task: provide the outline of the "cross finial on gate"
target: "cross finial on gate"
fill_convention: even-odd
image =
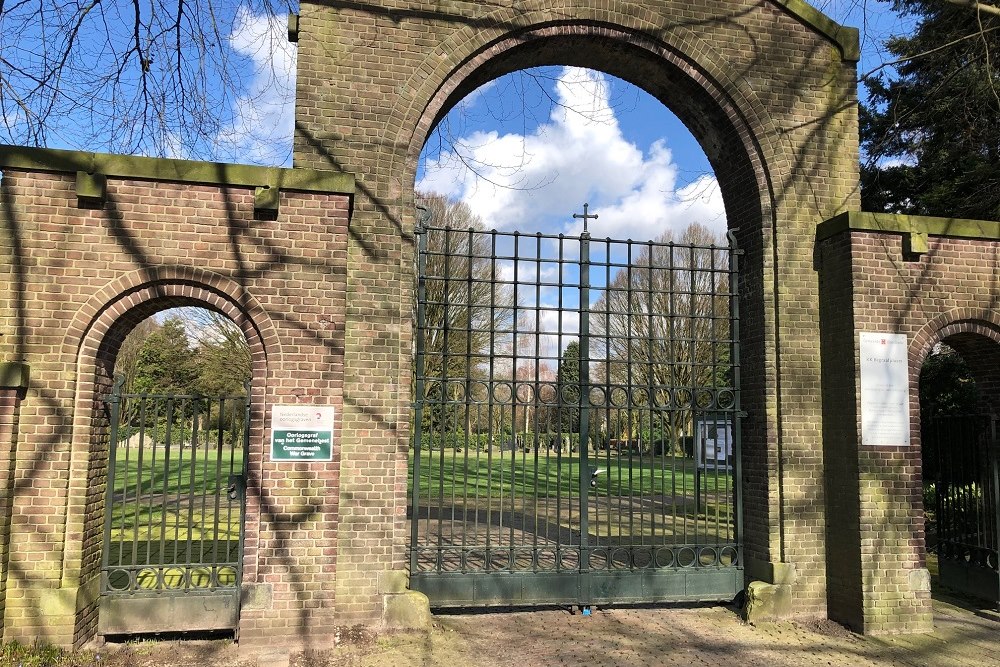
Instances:
[[[583,230],[585,234],[588,231],[587,226],[589,219],[598,219],[599,216],[596,214],[588,214],[589,203],[584,203],[583,208],[583,214],[573,214],[573,218],[578,219],[583,219]]]

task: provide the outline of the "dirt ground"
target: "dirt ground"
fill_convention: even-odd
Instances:
[[[360,630],[342,629],[324,646],[298,646],[296,650],[238,646],[231,641],[155,641],[106,645],[98,650],[77,655],[73,665],[99,665],[113,667],[472,667],[552,667],[563,665],[658,667],[710,665],[739,665],[743,667],[819,666],[994,667],[1000,664],[1000,616],[995,611],[971,606],[956,600],[935,601],[935,633],[883,638],[863,637],[827,620],[783,622],[753,627],[742,622],[734,608],[724,606],[599,608],[590,617],[560,609],[436,615],[432,632],[379,635]]]

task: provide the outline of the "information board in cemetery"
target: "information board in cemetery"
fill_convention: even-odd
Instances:
[[[862,445],[867,446],[908,446],[910,442],[909,387],[906,335],[861,331],[859,344]]]

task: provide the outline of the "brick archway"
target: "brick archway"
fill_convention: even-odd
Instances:
[[[260,461],[263,436],[263,403],[268,360],[276,361],[281,358],[280,340],[268,314],[257,301],[227,277],[193,268],[159,270],[153,278],[144,271],[135,271],[113,281],[98,291],[76,315],[64,339],[64,350],[76,350],[77,358],[73,436],[73,462],[70,468],[70,488],[82,489],[80,493],[70,494],[65,535],[79,538],[67,539],[63,571],[63,580],[72,585],[94,587],[100,562],[105,500],[102,492],[107,475],[108,425],[102,402],[111,389],[116,356],[127,334],[140,322],[160,311],[178,307],[201,307],[219,312],[238,324],[248,342],[252,361],[250,461]],[[74,643],[94,635],[97,619],[97,598],[95,594],[89,604],[77,610]],[[247,529],[255,535],[260,518],[257,493],[248,494]],[[245,558],[247,580],[252,581],[255,574],[255,559]],[[259,482],[259,472],[250,465],[251,489]]]
[[[1000,315],[992,311],[975,312],[970,309],[961,309],[945,313],[925,324],[915,336],[911,346],[911,413],[916,409],[916,418],[919,423],[919,376],[922,365],[936,344],[943,343],[955,350],[967,363],[981,395],[984,409],[995,414],[1000,413]]]
[[[367,380],[345,388],[362,399],[345,410],[345,427],[386,434],[400,463],[386,482],[402,490],[406,468],[401,456],[409,421],[407,394],[411,345],[413,188],[418,155],[431,129],[453,105],[481,84],[512,71],[538,65],[569,64],[594,68],[636,83],[672,108],[702,144],[720,182],[729,221],[744,251],[742,288],[743,404],[750,415],[743,429],[748,575],[775,582],[786,563],[795,563],[800,611],[821,614],[826,606],[823,531],[793,517],[823,505],[822,457],[813,444],[821,438],[817,312],[818,288],[812,262],[814,225],[837,212],[857,206],[856,32],[839,27],[802,2],[702,3],[696,7],[680,1],[587,3],[576,0],[532,1],[504,7],[467,3],[446,6],[428,2],[388,7],[351,3],[303,3],[299,22],[296,165],[345,168],[363,175],[352,221],[351,263],[396,274],[398,281],[349,304],[349,341],[360,342],[348,355],[347,378],[362,376],[394,388],[397,399],[391,403],[367,395]],[[359,576],[337,590],[362,606],[376,601],[376,578]],[[384,558],[405,569],[406,524],[398,518],[385,526],[395,537]],[[371,378],[371,367],[351,360],[394,355],[399,371]],[[377,320],[399,323],[399,340],[382,340]],[[342,508],[348,521],[353,510],[345,484]],[[405,494],[399,492],[394,505],[406,506]]]

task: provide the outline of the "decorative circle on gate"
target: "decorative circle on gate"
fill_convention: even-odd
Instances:
[[[579,405],[580,397],[578,387],[574,385],[564,386],[561,391],[561,398],[563,403],[569,406]]]
[[[489,396],[489,390],[487,384],[481,381],[472,382],[469,388],[469,392],[468,401],[476,403],[483,403],[488,402]]]
[[[653,562],[653,556],[652,549],[648,548],[635,548],[632,554],[633,566],[637,568],[649,568]]]
[[[107,573],[107,585],[110,590],[115,591],[128,591],[134,587],[134,581],[131,572],[125,569],[114,569]]]
[[[671,392],[669,388],[664,386],[656,388],[653,394],[653,404],[658,408],[669,408],[671,405]]]
[[[580,558],[579,551],[574,549],[564,549],[559,551],[559,568],[563,570],[575,570],[579,569],[580,563]]]
[[[146,568],[136,572],[132,572],[130,576],[132,577],[132,584],[135,589],[154,590],[161,590],[165,587],[162,569],[150,568]]]
[[[986,566],[995,571],[999,570],[998,569],[998,556],[997,552],[991,550],[988,554],[986,560]]]
[[[501,403],[510,403],[512,396],[512,388],[510,384],[506,382],[502,382],[495,385],[492,393],[494,402]]]
[[[458,380],[450,380],[447,384],[447,393],[446,400],[457,402],[465,402],[466,398],[466,383]]]
[[[489,555],[489,569],[493,571],[510,571],[512,567],[513,553],[507,550],[501,551],[497,551],[491,551]]]
[[[220,587],[235,587],[238,581],[237,576],[237,571],[235,566],[226,565],[216,569],[216,579]]]
[[[734,566],[739,565],[738,551],[735,547],[727,546],[722,549],[719,560],[719,564],[725,566]]]
[[[735,405],[735,392],[731,389],[723,389],[718,391],[718,395],[716,401],[717,408],[725,410],[733,408]]]
[[[697,555],[695,551],[692,547],[682,547],[677,554],[677,565],[681,567],[690,567],[696,564],[697,560]]]
[[[523,383],[517,383],[515,389],[515,393],[518,403],[533,403],[535,400],[535,391],[533,385],[529,383]]]
[[[613,407],[625,407],[628,402],[628,393],[625,388],[619,386],[611,388],[610,397],[610,402]]]
[[[207,567],[198,567],[193,569],[189,572],[190,584],[190,588],[201,589],[205,589],[214,587],[215,583],[211,569]]]
[[[628,549],[622,548],[617,548],[612,552],[611,561],[611,569],[630,569],[632,564],[631,559],[631,555]]]
[[[716,549],[712,547],[702,547],[699,551],[699,555],[698,559],[701,566],[714,566],[719,564],[719,555]]]
[[[558,402],[558,393],[556,385],[551,383],[546,383],[539,386],[538,393],[540,401],[545,405],[552,405]]]
[[[160,572],[165,589],[174,590],[183,589],[189,587],[189,572],[179,568],[168,568]]]
[[[558,562],[557,557],[557,553],[555,549],[541,549],[537,552],[535,569],[539,571],[556,571]]]
[[[435,553],[424,551],[419,551],[417,557],[417,570],[421,572],[426,572],[435,571],[437,559]]]
[[[599,387],[592,387],[588,395],[590,405],[599,407],[604,405],[607,397],[604,389]]]
[[[468,552],[466,559],[468,568],[473,571],[485,571],[487,562],[485,553],[483,551],[476,550]]]
[[[534,550],[530,548],[526,549],[520,549],[515,552],[514,571],[531,571],[534,569],[535,561],[535,557]]]
[[[441,560],[439,570],[443,572],[456,572],[462,570],[462,562],[464,555],[459,549],[447,549],[441,551]]]
[[[692,401],[692,392],[687,389],[677,389],[674,393],[674,397],[675,407],[682,408],[690,406]]]
[[[590,568],[593,570],[605,570],[609,569],[609,555],[606,549],[602,548],[596,548],[591,551],[589,560]]]
[[[712,407],[714,402],[713,397],[713,392],[708,389],[700,389],[695,392],[695,405],[701,409],[707,409]]]
[[[425,383],[424,391],[426,400],[437,401],[441,400],[442,396],[442,386],[440,382],[433,381]]]
[[[654,559],[655,566],[659,568],[666,568],[675,566],[675,555],[673,549],[666,547],[661,547],[655,550]]]
[[[643,407],[649,405],[649,392],[643,388],[637,388],[632,390],[631,395],[631,402],[634,407]]]

